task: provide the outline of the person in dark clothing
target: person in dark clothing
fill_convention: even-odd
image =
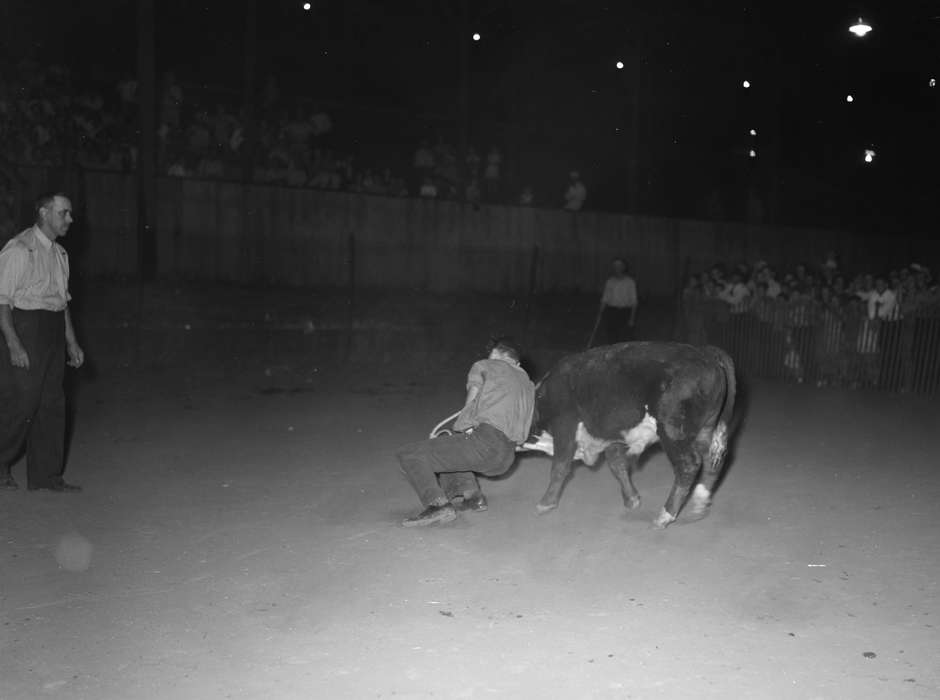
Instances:
[[[534,407],[534,386],[519,362],[519,350],[506,339],[495,342],[486,359],[476,362],[468,373],[465,405],[454,423],[454,433],[442,435],[411,444],[401,449],[397,455],[402,471],[425,507],[419,514],[403,521],[405,528],[455,520],[458,508],[467,511],[482,511],[488,508],[475,474],[498,477],[509,469],[515,458],[515,448],[527,439],[532,420]]]

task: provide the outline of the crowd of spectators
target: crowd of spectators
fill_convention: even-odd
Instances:
[[[814,381],[819,385],[860,386],[898,385],[901,389],[913,379],[914,366],[931,358],[921,357],[928,349],[925,335],[928,323],[940,315],[940,289],[929,267],[916,263],[880,274],[867,273],[849,274],[843,270],[835,253],[830,253],[820,266],[799,265],[782,274],[764,261],[732,266],[716,265],[709,270],[690,276],[682,293],[684,332],[690,342],[723,342],[741,364],[760,374],[787,374],[799,382]]]
[[[523,185],[519,193],[512,192],[506,178],[504,156],[500,148],[494,144],[482,155],[472,144],[467,150],[465,165],[465,182],[463,194],[459,191],[458,162],[457,150],[440,138],[433,147],[428,140],[422,140],[413,154],[413,189],[420,197],[439,199],[462,199],[474,205],[482,203],[505,204],[527,207],[536,205],[536,197],[532,185]],[[563,197],[551,202],[537,202],[547,206],[561,202],[564,209],[571,211],[581,211],[587,196],[587,190],[577,170],[569,173],[569,183]]]
[[[282,98],[275,79],[269,76],[258,98],[257,145],[252,151],[246,110],[231,97],[182,84],[172,72],[166,72],[157,88],[157,171],[167,176],[241,180],[248,174],[257,183],[396,196],[408,196],[527,206],[536,204],[535,194],[529,185],[511,193],[507,182],[503,152],[496,144],[483,151],[469,146],[463,169],[458,168],[458,150],[439,136],[433,146],[425,139],[412,154],[410,178],[406,152],[384,164],[355,155],[350,144],[342,144],[334,135],[333,121],[328,111],[304,100]],[[67,67],[22,60],[14,65],[0,65],[0,159],[13,164],[80,167],[94,170],[133,171],[137,166],[139,129],[138,84],[132,76],[111,85],[80,85]],[[582,208],[588,192],[577,173],[572,171],[568,189],[539,204],[576,211]],[[0,193],[6,192],[0,179]]]

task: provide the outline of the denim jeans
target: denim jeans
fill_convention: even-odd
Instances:
[[[515,458],[515,445],[499,430],[485,423],[475,428],[472,432],[441,436],[407,445],[397,453],[402,471],[417,494],[423,505],[441,505],[458,496],[469,496],[479,492],[480,488],[475,473],[491,476],[500,476],[510,468]]]

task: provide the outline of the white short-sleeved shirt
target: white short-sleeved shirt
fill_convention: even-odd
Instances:
[[[37,227],[33,226],[10,240],[0,252],[0,304],[23,310],[64,311],[71,297],[68,292],[69,265],[66,250],[51,240]]]
[[[602,301],[605,305],[616,308],[628,308],[635,307],[638,302],[636,284],[634,279],[628,276],[621,278],[611,276],[606,281],[602,298]]]

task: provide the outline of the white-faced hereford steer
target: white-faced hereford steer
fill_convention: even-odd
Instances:
[[[540,381],[536,391],[536,409],[531,440],[521,449],[539,450],[553,456],[550,486],[536,507],[539,514],[555,509],[575,458],[592,466],[603,451],[609,466],[621,485],[624,505],[633,510],[641,501],[630,476],[645,448],[659,441],[673,466],[675,480],[662,511],[652,523],[661,529],[676,519],[697,477],[698,481],[690,502],[691,515],[702,518],[707,512],[714,486],[721,470],[728,443],[728,428],[734,407],[736,381],[734,365],[727,353],[717,347],[696,347],[677,343],[633,342],[594,349],[564,358]]]

